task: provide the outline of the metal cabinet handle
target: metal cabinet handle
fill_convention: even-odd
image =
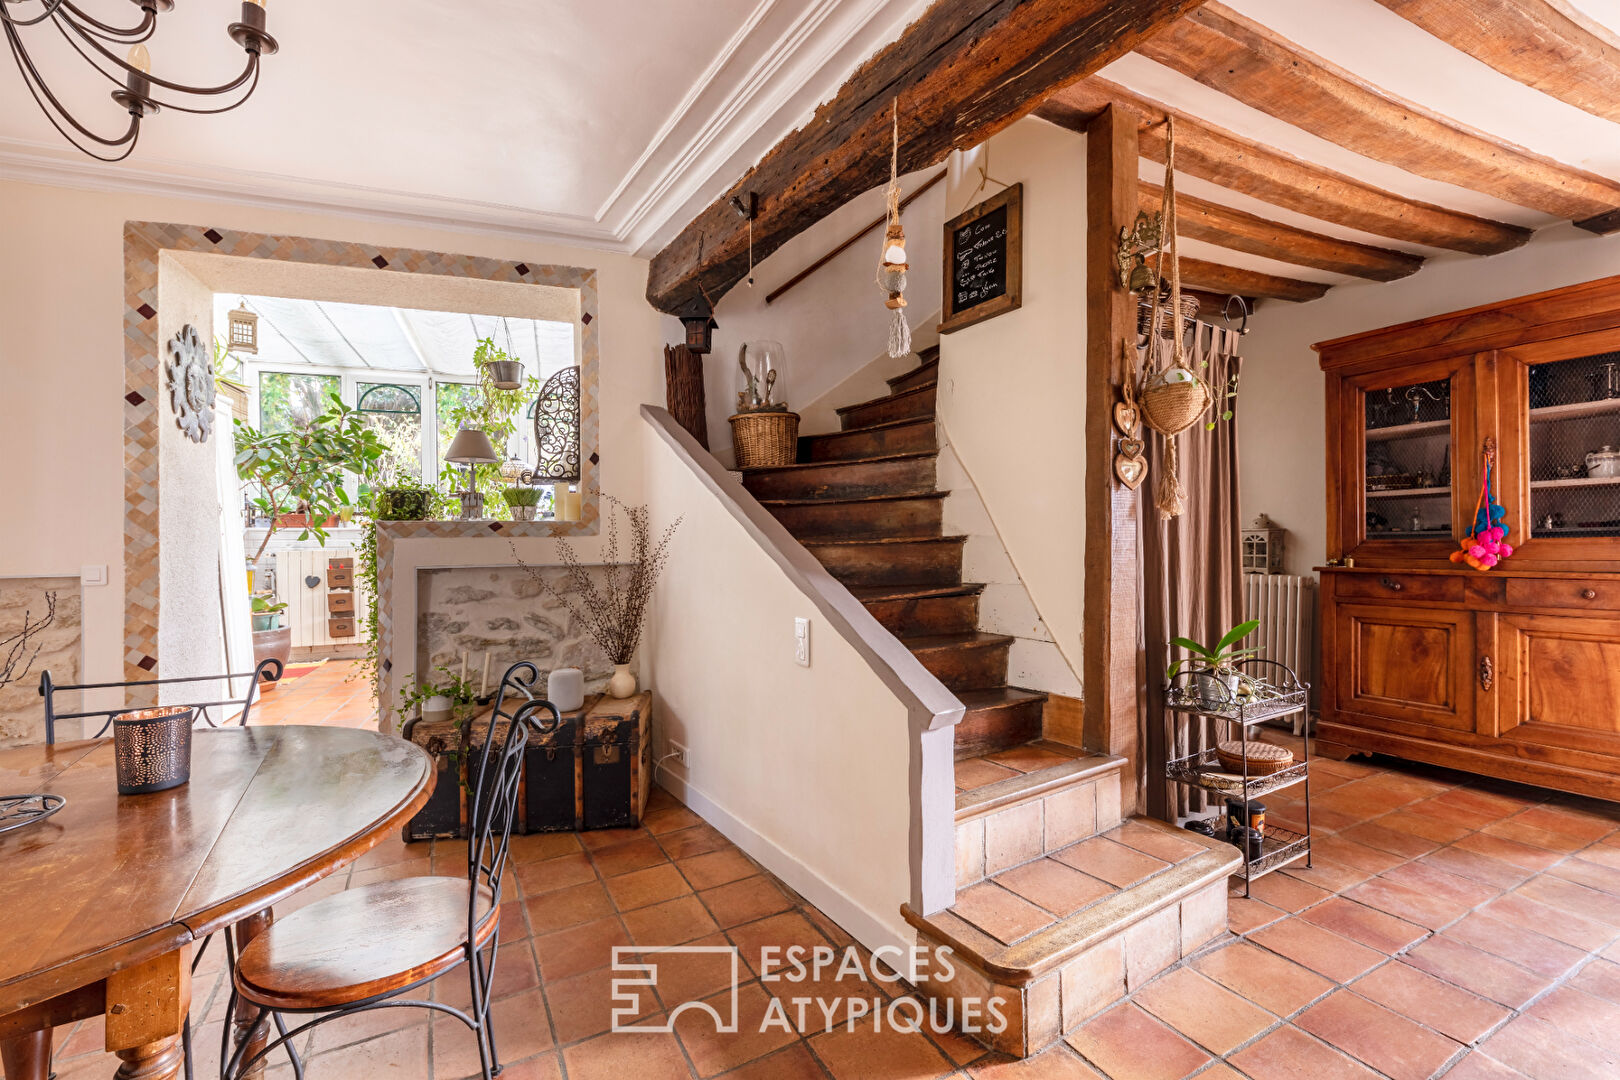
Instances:
[[[1398,592],[1404,588],[1403,584],[1400,582],[1388,577],[1381,578],[1381,584],[1390,590]]]
[[[1483,655],[1479,663],[1479,678],[1481,689],[1489,693],[1493,688],[1494,678],[1493,662],[1489,655]]]
[[[1580,594],[1581,598],[1589,601],[1596,599],[1597,595],[1596,591],[1590,588],[1584,588]]]

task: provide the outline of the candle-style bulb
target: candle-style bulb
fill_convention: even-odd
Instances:
[[[137,43],[129,49],[126,60],[130,67],[134,68],[144,75],[150,75],[151,63],[149,52],[145,45]]]
[[[246,2],[251,3],[263,9],[266,5],[266,0],[246,0]]]

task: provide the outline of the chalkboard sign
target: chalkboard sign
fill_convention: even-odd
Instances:
[[[939,332],[947,333],[1021,307],[1021,233],[1022,185],[1017,183],[945,224],[944,251],[944,300]]]

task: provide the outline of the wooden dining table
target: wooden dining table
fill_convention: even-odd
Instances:
[[[52,1027],[105,1013],[106,1048],[121,1058],[120,1079],[174,1078],[183,1072],[182,1027],[190,1008],[190,965],[193,947],[211,933],[228,929],[242,945],[271,923],[273,905],[359,857],[411,817],[428,800],[434,776],[429,756],[409,742],[373,731],[303,726],[268,726],[194,731],[190,782],[164,792],[118,796],[112,741],[104,739],[0,750],[0,794],[54,793],[67,800],[55,815],[0,835],[0,1048],[6,1080],[46,1080]],[[234,1019],[238,1038],[248,1037],[248,1011]]]

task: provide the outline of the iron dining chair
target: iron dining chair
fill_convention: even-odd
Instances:
[[[501,679],[481,748],[464,731],[461,745],[479,756],[476,770],[468,769],[469,834],[466,878],[421,876],[370,884],[324,897],[274,922],[240,950],[235,967],[229,1014],[240,1000],[258,1009],[246,1034],[229,1056],[222,1077],[237,1080],[277,1048],[328,1021],[372,1010],[401,1007],[434,1010],[455,1017],[475,1033],[484,1080],[491,1080],[501,1069],[491,1026],[490,997],[500,940],[499,916],[510,837],[519,798],[523,756],[532,724],[541,734],[556,730],[562,721],[557,708],[533,692],[540,671],[531,662],[514,664]],[[402,997],[465,964],[471,988],[470,1012],[439,1001]],[[271,1019],[277,1022],[279,1036],[252,1053],[247,1052]],[[284,1014],[318,1015],[288,1030],[280,1023]]]

